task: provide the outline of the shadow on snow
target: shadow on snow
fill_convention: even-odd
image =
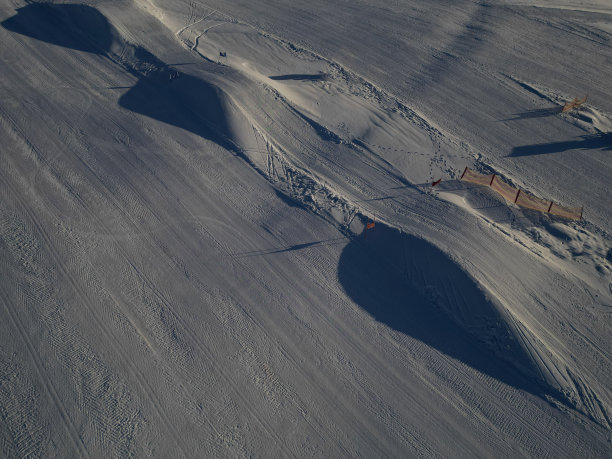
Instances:
[[[107,52],[111,47],[115,34],[112,27],[104,15],[94,8],[85,5],[67,4],[31,3],[24,7],[17,9],[17,14],[1,23],[3,27],[10,31],[48,43],[71,49],[97,54]]]
[[[520,345],[500,306],[496,305],[456,263],[440,250],[426,241],[377,223],[375,229],[368,231],[366,236],[354,238],[345,248],[340,259],[338,271],[339,280],[347,294],[376,320],[399,332],[416,339],[473,368],[512,386],[539,396],[552,392],[541,379],[539,370]]]
[[[503,121],[512,121],[524,119],[542,118],[556,115],[561,113],[563,107],[559,106],[552,107],[543,109],[536,109],[520,113],[514,114],[514,117],[502,120]]]
[[[230,150],[235,150],[226,116],[223,94],[218,88],[200,79],[184,73],[180,73],[143,48],[125,42],[103,14],[96,9],[87,5],[32,3],[17,10],[17,14],[0,24],[8,30],[62,47],[107,56],[137,78],[137,82],[119,99],[119,105],[129,110],[186,130],[217,143]],[[113,53],[113,49],[121,50],[121,57]]]
[[[268,77],[273,80],[282,81],[290,80],[301,81],[319,81],[328,79],[328,75],[324,73],[317,74],[292,74],[273,76]]]
[[[555,153],[576,149],[588,149],[595,150],[599,149],[606,150],[612,150],[612,132],[581,136],[579,140],[565,141],[514,147],[509,157],[515,157],[535,155]]]

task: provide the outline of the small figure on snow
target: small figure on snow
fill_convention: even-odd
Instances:
[[[170,74],[169,79],[170,83],[174,80],[179,78],[180,75],[178,71],[171,71]]]

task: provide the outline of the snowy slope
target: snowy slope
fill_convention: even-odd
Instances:
[[[0,144],[2,148],[0,175],[0,324],[0,449],[4,455],[154,456],[473,456],[477,455],[602,457],[610,455],[612,263],[609,196],[612,113],[609,78],[612,65],[610,9],[605,2],[526,3],[419,2],[383,7],[374,2],[99,1],[70,4],[13,2],[0,7]],[[493,172],[539,196],[585,207],[585,221],[570,222],[518,209],[490,192],[455,180],[465,166]],[[573,114],[557,114],[559,103],[588,92],[588,105]],[[440,176],[446,180],[434,191],[427,184]],[[376,227],[364,233],[364,224],[373,218]]]
[[[264,1],[254,5],[244,1],[211,1],[210,5],[336,61],[396,96],[426,117],[457,136],[487,164],[507,174],[522,185],[572,205],[586,205],[593,221],[597,219],[604,228],[611,225],[604,203],[606,184],[600,177],[610,177],[609,162],[605,161],[610,141],[594,141],[581,137],[601,133],[597,120],[612,115],[609,74],[611,62],[608,2],[576,2],[439,2],[415,1],[377,8],[373,2],[298,2]],[[545,111],[560,102],[589,93],[590,103],[583,116],[545,116]],[[557,4],[574,4],[577,10],[549,8]],[[546,9],[533,7],[533,3],[546,5]],[[609,132],[609,121],[602,131]],[[518,152],[516,147],[530,147]],[[176,6],[171,13],[180,11]]]

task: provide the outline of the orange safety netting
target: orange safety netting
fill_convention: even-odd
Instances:
[[[466,167],[461,178],[463,180],[469,181],[469,182],[486,186],[490,186],[492,180],[495,174],[486,175],[480,174]]]
[[[562,206],[552,203],[549,212],[556,215],[570,219],[578,220],[582,218],[583,209],[582,207],[578,208],[570,208]]]
[[[551,204],[551,201],[542,199],[521,190],[517,199],[516,204],[522,207],[528,208],[534,210],[543,212],[547,212]]]
[[[573,109],[574,108],[578,107],[586,102],[588,96],[586,96],[582,99],[575,98],[571,101],[566,102],[562,110],[562,114]]]
[[[515,203],[516,198],[519,193],[519,189],[513,187],[505,182],[497,176],[495,175],[492,182],[490,186],[507,200]]]
[[[569,219],[580,220],[582,217],[583,208],[570,208],[559,205],[549,200],[544,200],[522,190],[514,187],[508,184],[495,174],[481,174],[466,167],[461,177],[462,180],[481,185],[490,187],[506,199],[522,207],[543,212],[546,212]]]

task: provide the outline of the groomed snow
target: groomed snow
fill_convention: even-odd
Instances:
[[[612,10],[607,1],[410,1],[382,5],[377,1],[103,0],[40,3],[12,0],[0,6],[0,451],[5,456],[142,456],[173,457],[248,456],[607,457],[611,455],[612,365],[611,361],[612,263],[610,184],[612,176]],[[488,189],[458,180],[465,166],[502,176],[508,183],[567,206],[584,206],[584,220],[569,221],[516,207]],[[588,103],[573,112],[560,114],[563,102],[588,94]]]

